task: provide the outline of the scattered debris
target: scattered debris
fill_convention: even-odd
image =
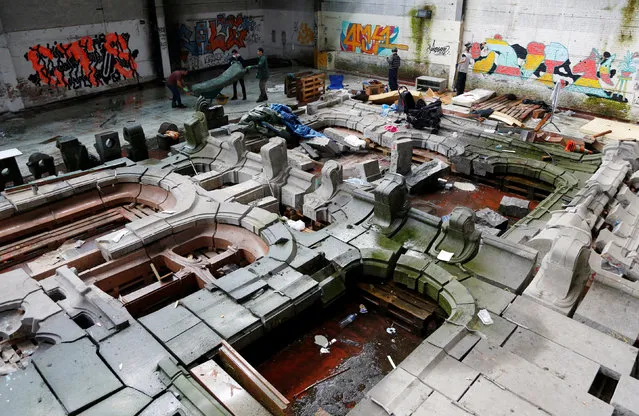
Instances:
[[[387,328],[386,331],[388,334],[393,335],[397,333],[396,328],[395,328],[391,326],[392,327]]]
[[[326,336],[320,335],[315,335],[314,341],[316,345],[321,346],[319,347],[325,348],[329,346],[329,341]]]
[[[364,314],[368,313],[368,311],[365,305],[364,304],[360,304],[359,307],[359,312],[360,314]]]
[[[447,250],[441,250],[438,255],[437,258],[439,260],[446,261],[444,262],[449,262],[452,258],[454,254],[454,253],[446,251]]]
[[[462,182],[454,182],[454,187],[458,189],[463,191],[467,191],[471,192],[476,190],[476,186],[470,183]]]
[[[116,232],[100,237],[95,241],[100,242],[109,242],[118,243],[122,238],[125,235],[129,232],[127,229],[123,229]]]
[[[390,355],[387,355],[387,358],[391,365],[393,369],[396,369],[396,366],[393,361]]]
[[[484,325],[491,325],[494,323],[489,313],[486,309],[481,309],[477,314],[477,315],[480,319]]]
[[[320,354],[329,354],[330,352],[331,351],[327,348],[323,347],[321,348],[320,349]]]
[[[357,315],[355,314],[351,314],[339,322],[340,327],[343,328],[350,324],[351,323],[356,319]]]
[[[300,231],[304,230],[306,227],[304,221],[300,220],[295,221],[291,220],[287,220],[287,225],[291,228],[295,230]]]

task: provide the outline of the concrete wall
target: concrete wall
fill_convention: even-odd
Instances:
[[[0,111],[14,111],[137,83],[155,78],[152,53],[148,11],[144,0],[79,1],[55,0],[45,2],[30,0],[18,2],[3,0],[0,6],[0,20],[2,24],[0,35],[0,70],[2,93]]]
[[[639,68],[639,37],[638,26],[639,6],[635,0],[612,1],[608,0],[593,0],[586,2],[571,0],[542,0],[534,2],[523,2],[496,0],[466,0],[466,11],[463,36],[464,41],[473,43],[472,53],[476,60],[468,81],[471,87],[484,87],[501,92],[513,92],[518,95],[548,100],[556,82],[563,81],[569,85],[562,90],[559,104],[609,116],[636,119],[639,112],[639,80],[636,73]]]
[[[282,0],[264,0],[264,46],[268,54],[295,60],[300,64],[313,65],[317,26],[314,0],[300,0],[293,2]]]
[[[436,0],[427,2],[408,0],[381,3],[368,0],[366,1],[332,1],[322,2],[321,7],[318,41],[320,50],[329,51],[336,51],[335,66],[337,70],[341,69],[366,73],[385,75],[388,67],[385,58],[390,55],[393,46],[398,47],[402,63],[400,70],[400,78],[410,80],[420,75],[430,75],[449,79],[450,84],[454,76],[454,69],[458,54],[461,31],[461,1]],[[431,15],[427,18],[417,17],[417,10],[427,10]]]
[[[226,64],[230,58],[232,49],[238,49],[244,58],[256,57],[257,47],[262,46],[264,30],[264,14],[261,1],[249,0],[231,2],[215,0],[166,0],[165,7],[167,26],[169,33],[169,49],[171,53],[171,60],[174,67],[178,66],[185,67],[191,70],[197,70]]]

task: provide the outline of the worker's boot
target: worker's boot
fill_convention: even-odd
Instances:
[[[233,100],[237,100],[237,96],[235,95],[230,99]]]

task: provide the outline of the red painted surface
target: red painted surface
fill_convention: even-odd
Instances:
[[[363,398],[364,394],[392,370],[386,355],[391,356],[397,366],[409,353],[421,343],[422,338],[394,325],[398,333],[390,336],[385,330],[392,325],[392,320],[384,314],[370,308],[368,314],[359,314],[354,322],[344,328],[339,328],[339,321],[352,313],[357,313],[360,299],[352,298],[308,319],[315,321],[295,334],[289,333],[290,339],[276,352],[260,364],[252,363],[260,373],[291,401],[293,414],[314,415],[320,408],[333,416],[344,415]],[[338,340],[329,347],[330,354],[320,354],[320,346],[314,344],[315,334]],[[349,370],[314,387],[297,397],[295,395],[314,383],[347,367]],[[262,346],[269,342],[262,339]]]
[[[465,206],[474,210],[478,210],[486,207],[498,211],[501,200],[503,196],[510,196],[524,199],[521,195],[502,191],[484,184],[480,184],[458,176],[452,175],[444,178],[450,183],[454,185],[454,182],[471,183],[475,186],[475,191],[465,191],[454,187],[449,190],[441,189],[434,192],[410,197],[411,201],[412,207],[441,217],[450,214],[453,209],[458,206]],[[534,209],[538,205],[538,201],[531,201],[530,209]]]

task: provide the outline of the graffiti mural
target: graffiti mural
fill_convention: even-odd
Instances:
[[[396,44],[399,34],[399,28],[396,26],[385,26],[377,25],[373,26],[369,24],[363,25],[359,23],[353,23],[346,21],[342,21],[342,30],[340,40],[341,50],[343,51],[367,54],[371,55],[390,56],[392,47],[405,50],[408,49],[407,45]]]
[[[218,14],[216,18],[197,22],[192,26],[181,24],[178,30],[181,48],[181,60],[191,62],[195,66],[200,62],[207,66],[225,62],[233,49],[246,48],[249,43],[259,42],[259,35],[260,29],[257,22],[254,18],[245,16],[241,14],[235,15]],[[205,59],[198,59],[204,55]],[[197,59],[189,59],[194,57]]]
[[[575,63],[571,62],[568,49],[560,43],[554,42],[547,44],[532,41],[525,46],[518,44],[509,44],[499,34],[481,43],[473,43],[469,50],[474,61],[473,72],[510,76],[541,83],[551,88],[558,82],[562,81],[566,91],[582,93],[589,96],[609,99],[621,102],[628,102],[626,95],[639,66],[639,52],[627,52],[623,59],[619,60],[616,55],[605,51],[601,53],[594,47],[588,56]]]
[[[299,44],[304,45],[313,45],[315,40],[315,36],[314,31],[305,23],[307,22],[302,22],[297,31],[297,40]]]
[[[27,78],[38,87],[44,84],[71,89],[75,89],[87,87],[96,87],[132,78],[137,76],[137,65],[135,61],[139,51],[129,49],[129,34],[108,33],[97,35],[93,37],[87,36],[69,43],[58,43],[32,46],[24,56],[26,60],[30,62],[35,72]]]

